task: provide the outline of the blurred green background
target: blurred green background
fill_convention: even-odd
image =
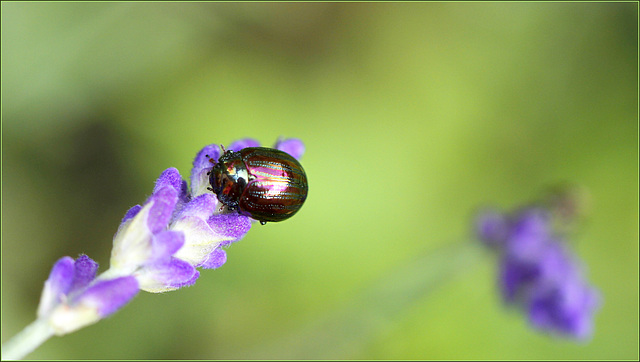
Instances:
[[[49,340],[28,358],[41,359],[269,359],[274,358],[411,359],[638,359],[638,3],[12,3],[2,2],[2,342],[34,320],[42,286],[56,259],[86,253],[107,269],[113,233],[127,209],[148,197],[157,175],[173,165],[187,178],[193,157],[204,145],[251,137],[271,146],[279,136],[302,138],[308,149],[302,160],[311,184],[305,207],[293,218],[280,224],[255,225],[246,237],[229,248],[227,265],[217,270],[205,270],[194,287],[159,295],[142,293],[114,316],[73,334]],[[536,198],[550,185],[563,181],[579,184],[589,190],[592,210],[571,244],[587,266],[589,279],[603,293],[604,305],[595,318],[595,337],[587,344],[555,339],[530,329],[523,315],[505,310],[495,289],[496,260],[478,247],[466,258],[436,263],[423,273],[403,269],[421,255],[442,261],[437,250],[456,243],[470,243],[471,215],[482,204],[509,210]],[[436,280],[426,293],[398,296],[399,309],[378,318],[376,303],[365,294],[372,286],[382,292],[404,282],[420,284],[431,276]],[[325,334],[326,342],[307,336]]]

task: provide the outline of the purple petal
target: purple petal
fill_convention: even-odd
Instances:
[[[214,164],[210,160],[216,163],[221,154],[220,145],[212,144],[205,147],[199,151],[194,160],[190,178],[192,195],[196,196],[205,193],[208,186],[209,186],[207,173],[211,170]]]
[[[509,228],[508,221],[505,215],[499,212],[492,210],[485,210],[478,214],[475,221],[475,230],[479,239],[489,246],[494,247],[500,247],[504,245],[509,232]]]
[[[520,262],[516,260],[512,260],[507,257],[504,257],[500,267],[500,285],[505,302],[509,303],[513,303],[522,298],[524,293],[528,290],[539,275],[539,268],[534,264]]]
[[[215,195],[211,193],[207,193],[198,196],[192,200],[181,210],[179,218],[192,216],[197,217],[202,219],[206,219],[213,214],[217,207],[218,201]]]
[[[49,314],[57,305],[61,303],[64,296],[66,296],[70,289],[73,282],[74,272],[74,260],[70,257],[63,257],[55,263],[44,286],[39,304],[37,313],[38,317],[43,317]]]
[[[152,233],[156,233],[166,228],[170,220],[177,202],[178,200],[178,191],[172,187],[166,186],[156,191],[155,190],[153,195],[149,198],[148,202],[153,201],[148,217],[147,224],[151,232]]]
[[[293,157],[299,160],[303,156],[305,149],[304,143],[300,140],[295,138],[290,138],[288,139],[281,139],[277,141],[274,148],[283,151],[287,153]]]
[[[182,203],[186,203],[190,201],[191,197],[189,193],[189,189],[186,180],[182,180],[181,185],[179,196],[180,200]]]
[[[207,168],[211,168],[214,164],[210,161],[212,158],[215,163],[218,159],[220,157],[221,153],[220,145],[216,144],[211,144],[206,146],[198,152],[193,162],[193,170],[201,170]]]
[[[213,252],[209,254],[207,258],[200,267],[207,269],[215,269],[220,267],[226,263],[227,257],[226,252],[220,248],[216,248]]]
[[[534,292],[529,307],[529,317],[532,324],[536,327],[557,333],[580,339],[588,338],[592,332],[592,316],[595,309],[593,303],[595,292],[579,280],[568,280],[566,283],[549,286],[542,286]]]
[[[566,280],[577,277],[580,271],[569,254],[558,241],[551,241],[545,246],[544,250],[540,253],[539,258],[540,276],[546,283],[560,283]]]
[[[598,291],[588,286],[584,288],[584,293],[582,297],[580,309],[577,315],[574,319],[573,324],[571,327],[571,332],[574,337],[581,339],[587,339],[592,336],[594,327],[594,321],[593,321],[595,312],[600,308],[601,301],[601,297]]]
[[[138,213],[142,208],[140,205],[136,205],[132,207],[126,212],[126,213],[121,222],[121,224],[124,223],[129,220],[136,216]]]
[[[250,217],[243,216],[235,213],[230,214],[219,214],[211,216],[207,221],[207,223],[215,233],[226,239],[221,245],[227,245],[234,241],[240,240],[248,232],[252,225]]]
[[[46,282],[48,285],[46,286],[57,295],[67,295],[73,283],[74,273],[74,262],[73,258],[67,256],[60,259],[54,265]]]
[[[74,304],[80,304],[95,308],[101,317],[105,317],[113,313],[125,305],[138,293],[139,289],[138,283],[135,277],[130,276],[109,280],[99,281],[84,292],[74,301]]]
[[[547,236],[533,234],[524,232],[520,233],[515,232],[509,237],[506,244],[506,253],[513,259],[517,259],[523,261],[536,262],[540,260],[540,254],[544,252],[549,240]]]
[[[593,320],[591,315],[581,314],[575,316],[567,323],[564,329],[564,333],[572,337],[577,339],[584,340],[588,339],[592,336],[593,332]]]
[[[189,263],[180,259],[172,258],[169,263],[153,265],[149,267],[149,271],[153,274],[152,277],[159,283],[169,287],[174,287],[178,288],[194,284],[200,273]]]
[[[156,181],[156,183],[153,192],[154,193],[158,192],[159,190],[169,186],[178,191],[182,189],[182,183],[183,181],[179,172],[176,168],[169,168],[162,172],[162,173]]]
[[[184,244],[185,240],[184,233],[177,231],[172,231],[166,230],[153,235],[151,240],[152,248],[152,255],[149,261],[151,263],[163,260],[168,261],[174,253],[178,251]]]
[[[200,273],[196,269],[193,275],[190,279],[186,280],[183,281],[177,284],[174,284],[175,287],[179,288],[187,286],[191,286],[191,285],[195,284],[195,283],[199,277]]]
[[[229,150],[236,152],[248,147],[260,147],[260,143],[256,140],[255,139],[245,138],[247,139],[243,139],[232,142],[226,149]]]
[[[86,255],[81,255],[75,260],[74,267],[74,276],[71,291],[79,291],[86,287],[90,282],[94,280],[98,268],[98,264]]]
[[[544,294],[545,295],[539,293],[532,298],[529,305],[529,318],[531,322],[535,327],[543,329],[552,329],[554,322],[553,317],[554,310],[560,302],[561,297],[558,290],[554,289]]]
[[[201,265],[207,257],[209,253],[223,241],[223,237],[215,233],[206,221],[198,217],[188,216],[179,219],[174,226],[176,230],[181,230],[185,235],[185,245],[173,255],[175,257],[187,261],[195,266]]]
[[[523,237],[538,238],[542,240],[549,236],[551,231],[550,216],[546,210],[534,207],[521,210],[516,216],[512,226],[512,234],[517,237]]]

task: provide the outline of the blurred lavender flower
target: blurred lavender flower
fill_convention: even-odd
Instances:
[[[94,323],[112,314],[128,303],[140,290],[156,293],[169,291],[194,284],[199,276],[197,268],[212,269],[221,267],[226,261],[226,253],[222,248],[243,238],[255,220],[227,210],[207,188],[209,184],[208,173],[213,166],[210,159],[217,160],[221,154],[219,145],[205,146],[196,156],[190,176],[191,191],[175,167],[165,170],[156,181],[153,192],[143,205],[136,205],[127,211],[114,237],[109,270],[96,277],[98,264],[84,254],[75,260],[69,257],[65,257],[56,262],[45,285],[38,310],[38,319],[3,347],[2,358],[19,359],[29,353],[52,335],[63,335]],[[278,140],[275,147],[299,158],[304,152],[304,144],[298,139]],[[251,139],[244,139],[232,143],[227,149],[237,151],[243,148],[260,146],[258,141]]]
[[[600,294],[584,279],[582,267],[567,248],[563,238],[554,229],[550,209],[533,206],[518,211],[510,215],[504,214],[494,210],[486,210],[477,216],[475,228],[477,236],[487,246],[500,253],[500,267],[499,282],[503,298],[507,304],[520,306],[528,312],[530,322],[534,327],[550,332],[584,340],[589,338],[593,331],[593,316],[600,304]]]

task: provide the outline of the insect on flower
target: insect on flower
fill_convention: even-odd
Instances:
[[[253,218],[263,223],[287,219],[297,212],[306,198],[308,186],[305,172],[295,158],[301,157],[305,149],[301,139],[279,139],[273,149],[259,147],[258,140],[244,139],[233,142],[221,156],[217,145],[207,145],[198,152],[193,162],[190,188],[176,168],[171,167],[162,172],[157,180],[153,191],[144,204],[131,207],[125,214],[114,237],[109,269],[97,276],[98,264],[84,254],[78,258],[64,257],[56,262],[45,285],[38,310],[38,319],[18,334],[2,345],[2,359],[15,360],[24,357],[52,336],[62,336],[102,320],[123,307],[141,291],[162,293],[193,285],[201,274],[196,268],[216,269],[224,265],[227,259],[224,247],[243,238],[251,227]],[[219,200],[230,209],[238,209],[239,213],[224,213],[218,206]],[[216,192],[217,198],[206,189]]]
[[[209,190],[216,194],[219,201],[225,205],[231,210],[238,210],[239,214],[251,217],[264,225],[268,222],[276,222],[286,220],[295,214],[302,206],[306,199],[308,191],[308,184],[305,171],[297,160],[287,153],[277,149],[260,147],[247,147],[235,152],[231,150],[226,150],[221,146],[223,153],[217,162],[213,158],[209,158],[210,162],[214,164],[213,168],[209,173]]]

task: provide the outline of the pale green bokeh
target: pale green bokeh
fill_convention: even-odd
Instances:
[[[187,178],[194,154],[205,145],[252,137],[269,146],[280,136],[301,138],[308,149],[302,160],[310,182],[309,197],[300,213],[284,223],[254,226],[245,239],[229,247],[227,265],[215,271],[204,271],[194,287],[160,295],[143,293],[111,318],[63,338],[54,338],[28,357],[40,359],[203,359],[282,358],[292,346],[291,336],[305,336],[311,325],[348,311],[350,320],[370,322],[376,327],[350,339],[342,359],[638,359],[638,6],[634,3],[309,3],[6,3],[2,3],[2,119],[3,123],[2,258],[2,342],[33,321],[41,288],[53,263],[62,256],[86,253],[107,268],[112,235],[127,208],[145,200],[162,170],[175,166]],[[592,342],[580,344],[554,339],[529,328],[523,315],[503,309],[495,287],[495,266],[491,255],[479,252],[469,265],[455,265],[456,273],[388,318],[377,318],[350,305],[367,297],[363,291],[417,259],[450,243],[469,241],[472,212],[489,203],[508,210],[539,197],[550,185],[565,181],[582,185],[590,192],[591,208],[583,227],[571,242],[604,298]],[[336,346],[314,346],[300,337],[298,358],[321,359]],[[326,334],[341,334],[339,319]]]

